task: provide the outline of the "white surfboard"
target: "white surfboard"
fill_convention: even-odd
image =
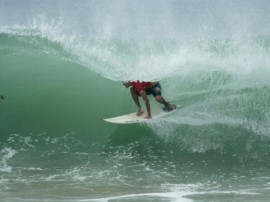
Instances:
[[[143,118],[148,114],[145,112],[139,116],[136,115],[136,112],[134,112],[129,114],[118,116],[116,117],[103,119],[104,121],[117,124],[128,124],[144,122],[151,120],[151,119],[147,119]],[[168,115],[174,112],[181,107],[180,105],[176,105],[176,109],[175,109],[171,111],[165,111],[161,108],[159,108],[155,110],[152,111],[152,119],[155,119],[161,117]]]

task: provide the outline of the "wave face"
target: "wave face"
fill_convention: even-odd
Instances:
[[[23,3],[15,1],[1,1],[0,9],[0,93],[3,97],[0,101],[0,191],[5,201],[30,201],[34,200],[47,201],[184,201],[214,201],[232,199],[244,200],[248,197],[256,200],[267,201],[269,188],[270,100],[270,34],[269,26],[265,26],[269,18],[268,1],[261,1],[255,5],[252,1],[239,2],[189,1],[159,1],[155,2],[119,1],[48,2],[27,0]],[[129,91],[122,86],[121,80],[160,80],[165,98],[172,102],[181,104],[182,108],[170,116],[150,121],[144,124],[126,125],[115,125],[102,122],[103,118],[124,114],[135,110]],[[158,107],[153,98],[150,98],[152,108]]]

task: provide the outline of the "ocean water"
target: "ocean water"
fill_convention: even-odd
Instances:
[[[67,1],[1,0],[0,5],[0,94],[5,99],[0,99],[0,201],[11,202],[20,201],[100,201],[104,202],[141,201],[195,201],[269,201],[270,181],[270,32],[270,5],[268,1],[194,1]],[[122,80],[157,80],[161,82],[164,97],[174,103],[181,104],[182,108],[168,117],[148,121],[143,124],[117,125],[106,123],[102,119],[136,111],[128,89],[122,86]],[[151,96],[150,101],[153,109],[159,106]]]

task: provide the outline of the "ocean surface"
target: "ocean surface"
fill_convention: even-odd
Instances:
[[[0,73],[0,129],[0,201],[13,202],[47,201],[52,202],[76,201],[129,202],[164,201],[168,202],[251,201],[269,201],[270,195],[270,18],[270,1],[216,1],[212,0],[200,1],[161,1],[67,1],[1,0],[0,5]],[[169,101],[183,106],[170,116],[149,121],[142,124],[118,125],[107,123],[103,119],[136,111],[129,90],[122,86],[122,80],[160,80],[163,96]],[[152,110],[161,106],[150,96]]]

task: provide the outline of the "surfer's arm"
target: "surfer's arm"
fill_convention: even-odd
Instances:
[[[145,91],[143,91],[140,93],[143,100],[144,100],[148,115],[144,118],[152,118],[151,114],[151,110],[149,100],[147,96]]]

